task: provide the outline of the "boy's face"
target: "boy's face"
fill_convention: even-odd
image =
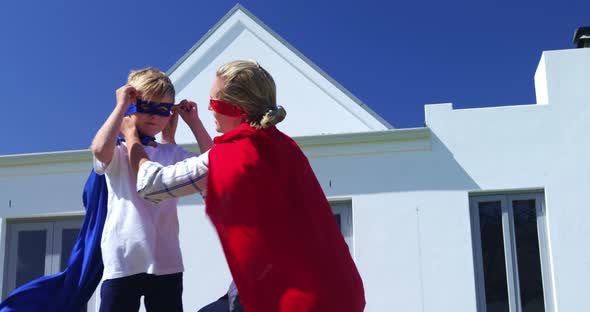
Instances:
[[[135,122],[136,127],[139,132],[147,136],[154,136],[162,131],[167,124],[170,118],[169,116],[167,117],[138,112],[131,115],[132,120]],[[156,102],[173,103],[175,99],[171,96],[167,96],[159,99],[153,99],[150,101]]]

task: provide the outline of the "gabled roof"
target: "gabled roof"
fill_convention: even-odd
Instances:
[[[219,65],[235,59],[257,59],[273,76],[277,84],[279,104],[287,108],[288,118],[278,127],[285,127],[288,134],[296,136],[385,130],[393,127],[327,74],[238,3],[180,59],[167,72],[177,88],[178,99],[187,98],[196,100],[200,103],[205,103],[208,99],[208,92],[216,70]],[[188,135],[187,142],[192,136],[180,127],[179,136],[183,138]],[[321,121],[312,114],[321,114],[325,120]],[[207,117],[201,114],[208,129]]]

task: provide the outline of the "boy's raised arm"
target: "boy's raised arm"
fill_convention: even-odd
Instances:
[[[106,165],[109,164],[113,157],[118,135],[119,135],[122,120],[133,99],[137,96],[137,91],[129,85],[125,85],[116,90],[116,96],[117,104],[110,115],[98,131],[95,136],[91,145],[91,150],[95,158]]]

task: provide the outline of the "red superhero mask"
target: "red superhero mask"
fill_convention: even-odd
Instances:
[[[245,112],[237,106],[235,105],[230,104],[220,100],[210,99],[210,101],[209,105],[212,110],[217,113],[233,117],[237,117],[245,115]]]

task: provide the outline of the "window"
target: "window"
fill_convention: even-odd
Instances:
[[[481,312],[535,312],[550,311],[550,271],[548,262],[544,204],[542,192],[529,194],[513,194],[490,196],[472,196],[470,202],[478,309]]]
[[[329,203],[330,204],[335,217],[342,234],[352,254],[353,248],[353,242],[352,209],[352,205],[351,201],[334,201]]]
[[[8,221],[7,227],[6,262],[6,269],[3,277],[5,282],[3,299],[15,289],[24,284],[40,277],[60,272],[64,270],[77,237],[82,223],[82,217],[73,218],[47,219],[38,222]]]

